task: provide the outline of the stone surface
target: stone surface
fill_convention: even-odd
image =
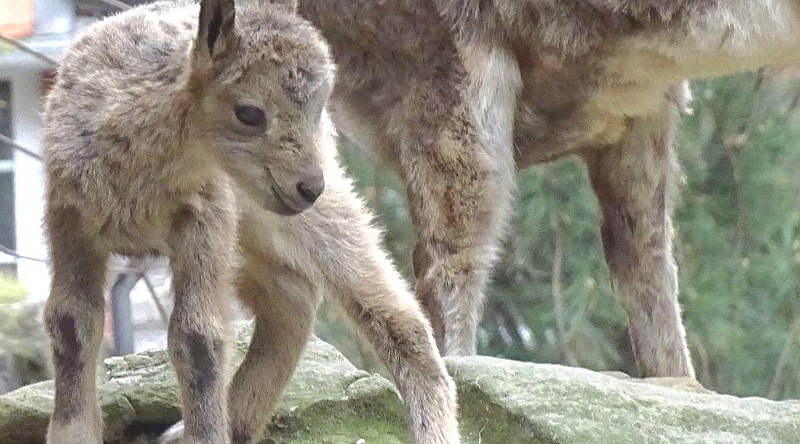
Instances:
[[[24,301],[25,293],[14,293],[13,286],[4,281],[0,272],[0,395],[27,384],[31,384],[49,378],[49,350],[48,341],[41,323],[43,303]]]
[[[448,367],[459,385],[463,435],[468,443],[577,443],[638,444],[642,443],[721,444],[779,444],[800,443],[800,401],[777,402],[759,398],[739,398],[711,393],[682,378],[670,378],[641,380],[613,377],[578,368],[517,362],[485,357],[449,358]]]
[[[800,401],[776,402],[758,398],[743,399],[710,393],[690,380],[675,378],[644,380],[616,377],[563,366],[524,363],[484,357],[448,358],[448,368],[457,381],[460,396],[462,432],[465,444],[660,443],[743,443],[800,444]],[[384,378],[355,369],[331,345],[312,339],[270,425],[262,444],[408,444],[404,410],[392,384]],[[100,397],[106,423],[105,435],[107,443],[147,443],[180,417],[174,374],[163,350],[142,354],[106,360],[104,374],[99,377]],[[23,388],[0,397],[0,444],[43,444],[48,415],[52,408],[52,383],[44,382]],[[237,338],[234,363],[240,361],[246,348],[248,331],[244,329]]]

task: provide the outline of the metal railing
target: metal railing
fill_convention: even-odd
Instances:
[[[147,274],[151,270],[146,262],[131,260],[127,260],[126,265],[109,267],[110,272],[116,274],[109,296],[113,321],[114,349],[114,354],[125,354],[133,352],[133,330],[130,297],[131,292],[138,282],[143,281],[162,322],[166,326],[168,319],[166,310],[157,293],[155,288]],[[46,63],[54,68],[58,66],[58,62],[47,55],[16,39],[0,35],[0,40],[9,44],[18,50],[26,53]],[[4,144],[32,158],[42,161],[42,156],[35,150],[23,146],[7,135],[0,134],[0,144]],[[0,243],[0,253],[22,260],[32,261],[45,264],[50,264],[47,259],[21,253]],[[130,6],[118,0],[100,0],[101,2],[112,6],[120,10],[128,10]]]

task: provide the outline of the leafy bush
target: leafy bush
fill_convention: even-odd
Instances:
[[[24,300],[27,295],[26,291],[16,278],[0,273],[0,304],[18,302]]]

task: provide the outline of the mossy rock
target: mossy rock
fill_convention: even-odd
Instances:
[[[469,444],[542,444],[739,443],[800,444],[800,401],[776,402],[758,398],[737,398],[707,392],[690,380],[678,378],[649,380],[620,378],[575,368],[517,362],[485,357],[449,358],[446,365],[458,384],[463,442]],[[404,444],[410,442],[405,423],[405,412],[393,385],[385,379],[356,369],[331,346],[314,338],[309,344],[260,444]],[[163,350],[106,360],[102,374],[98,378],[101,401],[106,422],[105,437],[108,443],[148,442],[180,417],[175,376]],[[52,408],[52,382],[32,385],[0,397],[0,444],[43,444],[48,416]],[[233,365],[240,361],[248,344],[249,329],[243,327],[237,337]]]
[[[781,444],[800,443],[800,401],[777,402],[759,398],[739,398],[717,394],[703,389],[693,380],[686,378],[623,379],[578,368],[518,362],[486,357],[448,358],[448,369],[457,381],[460,395],[462,433],[465,442],[490,444],[511,443],[554,444],[570,443],[637,444],[711,444]]]
[[[290,382],[268,427],[263,443],[322,444],[352,444],[362,439],[369,443],[398,444],[408,442],[403,408],[394,386],[384,378],[357,369],[329,344],[314,338],[308,344],[295,374]],[[153,351],[127,356],[106,359],[98,380],[100,400],[105,422],[104,434],[106,443],[147,442],[143,437],[155,436],[181,418],[175,374],[165,351]],[[27,386],[0,397],[0,444],[44,444],[48,418],[53,404],[52,381]],[[250,328],[239,324],[231,370],[240,363],[249,342]]]
[[[50,377],[48,357],[48,342],[41,324],[42,317],[41,313],[43,304],[39,302],[29,302],[25,301],[10,303],[1,302],[5,296],[9,298],[5,300],[15,300],[16,296],[5,293],[0,296],[0,394],[27,384],[31,384],[41,381]],[[5,291],[0,287],[0,292]]]

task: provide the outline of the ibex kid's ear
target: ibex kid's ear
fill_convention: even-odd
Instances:
[[[236,41],[235,28],[235,7],[234,0],[201,0],[198,30],[197,35],[193,44],[191,69],[192,78],[196,80],[208,80],[213,76],[215,63],[223,58],[234,49]]]

